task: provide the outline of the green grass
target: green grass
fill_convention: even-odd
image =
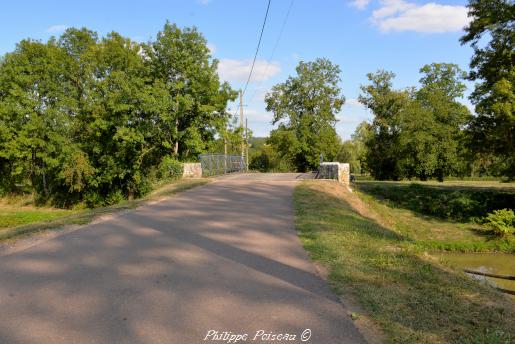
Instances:
[[[0,230],[6,228],[19,226],[41,221],[46,221],[51,220],[68,215],[72,214],[74,211],[66,210],[29,208],[25,209],[21,208],[10,208],[4,207],[0,209]]]
[[[495,209],[510,208],[515,204],[515,189],[508,185],[503,188],[490,186],[490,182],[472,182],[456,184],[452,182],[436,185],[428,183],[368,182],[359,182],[355,184],[361,198],[375,211],[381,215],[391,229],[412,241],[416,242],[416,246],[422,249],[481,252],[490,251],[515,252],[515,238],[511,236],[504,238],[499,238],[486,228],[478,223],[487,214]]]
[[[515,337],[515,314],[513,302],[491,288],[480,284],[462,274],[440,266],[436,260],[407,246],[410,240],[400,233],[389,229],[381,217],[363,205],[361,212],[372,216],[374,220],[363,216],[356,212],[349,202],[359,202],[356,196],[345,191],[342,186],[332,182],[304,181],[296,187],[294,195],[297,228],[304,246],[314,260],[319,261],[328,268],[330,284],[337,293],[351,296],[362,306],[364,310],[384,331],[387,342],[396,343],[510,343]]]
[[[515,188],[509,185],[498,183],[494,186],[489,182],[464,182],[456,183],[450,182],[441,184],[429,183],[407,183],[385,182],[358,182],[358,186],[361,191],[382,200],[391,207],[407,209],[422,215],[430,216],[452,221],[467,222],[483,217],[494,210],[513,207],[515,203]]]
[[[167,196],[208,183],[208,179],[185,179],[168,183],[162,184],[144,198],[124,201],[113,206],[89,209],[84,209],[68,210],[45,207],[35,207],[27,206],[28,201],[26,197],[11,199],[3,199],[0,203],[0,241],[10,240],[16,238],[52,229],[57,229],[66,225],[78,225],[87,224],[95,218],[99,216],[130,209],[134,209],[145,202]],[[24,204],[20,207],[18,204]]]

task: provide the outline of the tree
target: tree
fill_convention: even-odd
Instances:
[[[351,172],[359,174],[363,173],[367,171],[366,158],[367,150],[366,143],[371,137],[370,124],[363,120],[357,127],[352,135],[350,140],[343,142],[337,156],[336,160],[342,162],[348,162],[350,165]]]
[[[338,84],[340,80],[340,68],[326,59],[320,58],[312,62],[300,62],[296,68],[297,76],[291,76],[283,83],[275,85],[265,98],[267,111],[273,111],[274,115],[273,124],[280,124],[271,133],[269,141],[282,158],[287,160],[299,171],[304,171],[318,167],[321,153],[327,161],[335,158],[339,148],[339,138],[335,131],[336,115],[340,110],[345,101]]]
[[[465,74],[456,64],[434,63],[423,67],[419,71],[424,74],[420,81],[422,87],[414,92],[411,99],[406,107],[401,120],[400,144],[401,150],[401,167],[406,178],[417,177],[423,180],[434,177],[441,181],[446,176],[459,173],[462,163],[460,155],[460,146],[463,142],[463,129],[471,114],[466,107],[456,99],[462,97],[465,89],[464,80]]]
[[[367,150],[366,163],[373,177],[379,180],[391,179],[396,180],[402,178],[402,171],[400,165],[399,144],[402,114],[406,107],[409,101],[409,93],[406,91],[397,91],[393,89],[392,81],[396,74],[384,70],[380,70],[375,73],[366,74],[371,84],[361,86],[362,93],[359,97],[359,101],[374,114],[374,119],[370,128],[372,133],[366,142]]]
[[[47,44],[30,40],[23,40],[17,46],[15,51],[6,55],[0,70],[0,161],[3,174],[0,188],[4,191],[15,191],[16,184],[31,187],[41,198],[47,198],[61,188],[61,162],[72,160],[80,149],[72,142],[70,132],[70,119],[66,111],[67,106],[61,85],[62,71],[58,62],[61,61],[61,52],[53,40]]]
[[[461,38],[461,44],[470,44],[475,51],[470,64],[471,70],[469,78],[477,82],[475,89],[470,97],[475,107],[476,116],[471,120],[469,130],[473,149],[480,153],[491,153],[505,160],[504,173],[511,178],[515,178],[515,148],[514,144],[515,130],[515,96],[513,86],[515,79],[514,55],[515,47],[515,31],[513,18],[515,11],[515,3],[510,0],[471,0],[468,5],[471,22],[465,29],[466,34]]]
[[[217,73],[218,60],[212,60],[204,37],[194,28],[187,28],[181,29],[174,24],[167,22],[155,41],[148,44],[144,47],[144,54],[151,71],[154,82],[162,84],[168,93],[166,96],[168,108],[159,120],[157,126],[161,128],[160,138],[163,143],[163,148],[172,150],[173,154],[184,159],[206,151],[206,143],[214,140],[216,132],[224,129],[229,117],[226,108],[228,101],[236,99],[236,94],[226,82],[221,83]]]
[[[368,153],[367,142],[373,137],[373,133],[371,124],[366,121],[362,121],[356,128],[354,132],[351,136],[351,138],[356,148],[356,156],[359,161],[360,169],[360,173],[368,173],[369,169],[367,164],[366,159]]]
[[[88,206],[114,203],[124,198],[141,195],[149,191],[152,178],[163,161],[169,162],[175,144],[176,152],[183,160],[202,152],[213,144],[215,137],[224,134],[228,119],[226,103],[236,95],[226,83],[220,83],[216,70],[216,61],[210,58],[205,40],[194,28],[181,30],[167,22],[157,41],[142,45],[113,32],[100,39],[96,33],[86,29],[69,28],[57,39],[53,37],[45,43],[31,40],[21,41],[13,52],[5,55],[0,62],[0,193],[23,191],[33,192],[38,199],[51,201],[54,205],[67,206],[84,200]]]

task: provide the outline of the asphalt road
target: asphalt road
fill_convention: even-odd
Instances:
[[[223,331],[242,335],[238,343],[305,343],[328,344],[365,342],[335,297],[317,273],[302,247],[293,227],[292,190],[300,174],[247,174],[226,176],[206,186],[187,191],[157,204],[147,205],[109,220],[86,226],[0,258],[0,343],[164,343],[168,344],[213,343],[228,343],[230,336],[223,340]],[[267,337],[270,333],[283,335],[280,341]]]

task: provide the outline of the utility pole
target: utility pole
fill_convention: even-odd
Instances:
[[[241,89],[240,90],[240,126],[243,136],[243,122],[244,118],[243,109],[243,93]],[[242,136],[241,145],[241,156],[244,157],[244,140]]]
[[[246,155],[246,171],[248,171],[249,167],[249,151],[248,134],[248,118],[246,118],[245,121],[245,143]]]
[[[244,145],[243,128],[244,130],[243,123],[244,116],[243,111],[243,92],[240,88],[240,128],[242,136],[241,145],[241,153],[242,163],[244,163]],[[243,170],[243,166],[241,166],[242,168]]]
[[[225,131],[224,136],[224,173],[227,173],[227,134]]]

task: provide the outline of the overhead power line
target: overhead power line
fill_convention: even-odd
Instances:
[[[269,68],[270,64],[271,63],[281,39],[287,22],[294,2],[294,0],[291,0],[286,14],[283,20],[280,31],[272,51],[262,75],[261,81],[255,89],[248,101],[250,103],[254,98],[259,88],[263,83]]]
[[[260,47],[264,30],[266,23],[268,15],[271,2],[271,0],[268,1],[268,2],[266,11],[261,30],[256,50],[252,64],[251,69],[244,88],[243,93],[244,95],[246,91],[249,83],[251,79],[253,71],[257,57]]]
[[[267,6],[265,15],[261,29],[261,30],[256,50],[249,75],[246,82],[245,86],[241,94],[242,97],[245,93],[248,87],[249,83],[251,79],[255,64],[260,47],[264,30],[268,16],[269,11],[271,2],[271,0],[269,0]],[[236,109],[233,115],[233,117],[237,115],[238,111],[242,105],[240,104]]]

